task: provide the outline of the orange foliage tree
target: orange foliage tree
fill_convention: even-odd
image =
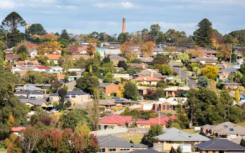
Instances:
[[[95,51],[96,53],[96,48],[94,47],[95,46],[90,43],[88,46],[87,50],[87,54],[90,56],[94,55]]]
[[[59,45],[58,42],[45,42],[39,45],[39,47],[38,54],[42,55],[47,54],[54,54],[56,52],[61,50],[62,49]]]
[[[189,49],[187,52],[187,53],[192,55],[192,57],[203,57],[204,56],[201,50],[203,49],[201,47],[196,45],[194,48],[196,49]]]
[[[59,40],[58,39],[58,36],[54,35],[56,34],[50,33],[48,34],[46,34],[42,36],[40,36],[38,37],[42,40],[45,39],[49,39],[55,41]]]
[[[141,46],[141,51],[144,57],[148,57],[153,54],[154,46],[155,46],[154,42],[150,41],[149,41],[145,43]]]
[[[219,58],[226,59],[230,58],[231,49],[231,45],[227,44],[223,44],[219,46],[217,50],[217,57]]]
[[[37,49],[38,47],[38,45],[34,43],[28,42],[24,42],[26,43],[22,44],[21,43],[16,46],[15,49],[18,50],[19,49],[21,45],[24,45],[27,49],[32,48],[33,48]]]
[[[120,48],[122,55],[124,55],[128,53],[131,53],[133,50],[133,48],[136,44],[132,41],[127,41],[123,43],[120,47]]]

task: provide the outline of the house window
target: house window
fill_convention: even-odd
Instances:
[[[205,151],[205,153],[208,153],[208,151]]]
[[[67,95],[66,98],[69,98],[69,95]]]
[[[167,106],[163,105],[163,110],[167,109],[165,107]]]
[[[213,153],[217,152],[215,151],[213,151]]]
[[[116,148],[109,148],[109,151],[116,151]]]
[[[169,105],[167,105],[167,110],[169,110]]]
[[[99,152],[105,152],[105,148],[100,148]]]
[[[72,98],[76,98],[76,95],[72,95]]]
[[[120,148],[120,151],[129,151],[131,149],[127,148]]]

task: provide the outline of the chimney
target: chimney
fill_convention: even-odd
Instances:
[[[123,18],[123,22],[122,33],[125,33],[126,31],[126,22],[125,18]]]

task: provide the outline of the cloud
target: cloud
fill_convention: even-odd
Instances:
[[[0,8],[3,9],[12,9],[16,7],[17,5],[18,4],[14,2],[9,0],[0,0]]]
[[[244,6],[245,2],[244,0],[159,0],[157,1],[168,2],[181,2],[186,3],[186,2],[191,3],[195,3],[210,4],[222,4],[235,5],[239,5],[243,4]]]
[[[119,8],[130,9],[134,7],[136,7],[136,5],[134,5],[134,4],[130,2],[126,2],[114,3],[103,3],[99,2],[101,3],[95,3],[94,6],[101,8],[105,8],[118,9]]]

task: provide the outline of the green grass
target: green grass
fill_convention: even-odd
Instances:
[[[167,113],[165,114],[171,113],[172,114],[176,114],[176,111],[163,111],[160,113],[165,113],[163,114]]]

